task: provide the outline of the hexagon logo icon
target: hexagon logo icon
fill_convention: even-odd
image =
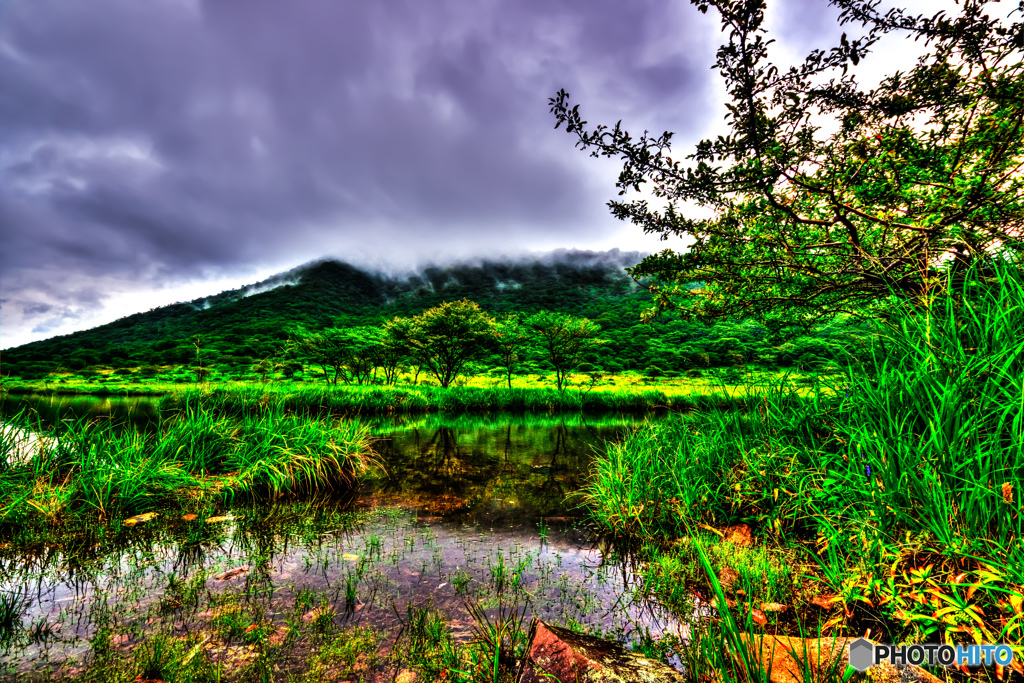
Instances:
[[[849,664],[855,669],[860,672],[864,672],[874,664],[874,647],[871,642],[864,638],[860,638],[849,644]]]

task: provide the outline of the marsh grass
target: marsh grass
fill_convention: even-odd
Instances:
[[[640,553],[645,559],[644,581],[646,588],[656,594],[663,603],[669,606],[678,614],[692,616],[694,595],[691,586],[707,583],[700,559],[702,551],[716,572],[726,568],[737,573],[731,591],[742,591],[743,601],[756,606],[766,602],[784,604],[802,589],[798,568],[800,563],[792,550],[766,546],[743,547],[698,529],[695,533],[679,540],[668,547],[648,546]]]
[[[368,429],[356,422],[292,416],[277,408],[254,416],[234,419],[191,409],[162,423],[154,434],[130,425],[122,426],[109,421],[69,420],[48,431],[27,413],[11,420],[16,429],[0,431],[0,454],[24,447],[12,442],[23,432],[46,434],[34,444],[31,457],[8,459],[0,470],[0,525],[18,525],[42,519],[53,525],[78,514],[104,521],[157,509],[168,504],[211,500],[229,503],[240,497],[275,497],[298,493],[321,493],[348,489],[375,462]]]
[[[686,535],[686,529],[747,521],[769,545],[795,547],[821,580],[820,592],[835,594],[845,613],[827,628],[882,626],[888,639],[1008,642],[1024,653],[1021,603],[1024,596],[1024,548],[1021,544],[1021,486],[1024,481],[1024,300],[1024,273],[1017,265],[996,264],[994,282],[970,277],[962,288],[934,298],[925,306],[895,302],[876,347],[868,350],[866,364],[850,363],[844,378],[807,400],[795,398],[783,384],[751,388],[745,398],[748,411],[706,411],[644,426],[599,457],[585,497],[597,521],[610,531],[662,543]]]
[[[23,613],[28,606],[28,602],[24,595],[19,592],[6,591],[0,591],[0,644],[7,643],[22,627]]]

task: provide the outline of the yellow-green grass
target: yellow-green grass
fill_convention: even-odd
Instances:
[[[45,379],[24,380],[17,378],[0,378],[0,387],[13,393],[54,393],[108,395],[163,395],[194,387],[244,387],[259,386],[271,391],[287,391],[306,386],[331,387],[341,391],[361,385],[332,385],[317,377],[306,377],[295,380],[281,378],[239,380],[218,375],[207,381],[170,381],[162,376],[150,378],[126,377],[102,370],[99,377],[84,377],[71,373],[56,373]],[[675,377],[651,378],[632,371],[613,374],[602,374],[596,378],[587,374],[569,375],[567,392],[626,391],[660,391],[671,396],[715,393],[738,394],[748,385],[768,382],[787,381],[801,394],[810,394],[814,383],[830,376],[803,372],[735,369],[726,381],[722,376],[722,369],[703,371],[701,377]],[[513,376],[513,389],[554,389],[556,385],[549,374],[524,374]],[[483,374],[460,377],[452,387],[507,388],[506,379]],[[404,387],[437,387],[437,383],[423,375],[415,382],[412,374],[400,374],[396,385]]]

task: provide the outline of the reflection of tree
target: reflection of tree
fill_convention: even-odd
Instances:
[[[509,458],[512,450],[511,425],[510,423],[506,428],[503,454],[504,456],[502,466],[503,464],[503,469],[507,470],[513,468]]]
[[[433,455],[432,474],[440,474],[450,477],[460,458],[460,453],[457,434],[452,427],[439,427],[421,451],[421,455],[426,456]]]

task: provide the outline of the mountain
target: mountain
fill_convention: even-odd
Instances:
[[[641,260],[643,254],[613,250],[608,252],[560,251],[533,258],[493,260],[425,268],[419,272],[398,275],[370,272],[334,259],[313,262],[252,285],[211,296],[135,314],[98,327],[5,350],[3,374],[28,376],[61,368],[76,370],[95,365],[117,367],[190,362],[196,350],[190,339],[200,334],[205,355],[220,364],[242,367],[266,355],[297,326],[313,329],[381,323],[390,317],[414,315],[441,302],[469,298],[491,313],[557,310],[597,319],[605,329],[623,329],[637,324],[639,311],[650,298],[623,270]]]

